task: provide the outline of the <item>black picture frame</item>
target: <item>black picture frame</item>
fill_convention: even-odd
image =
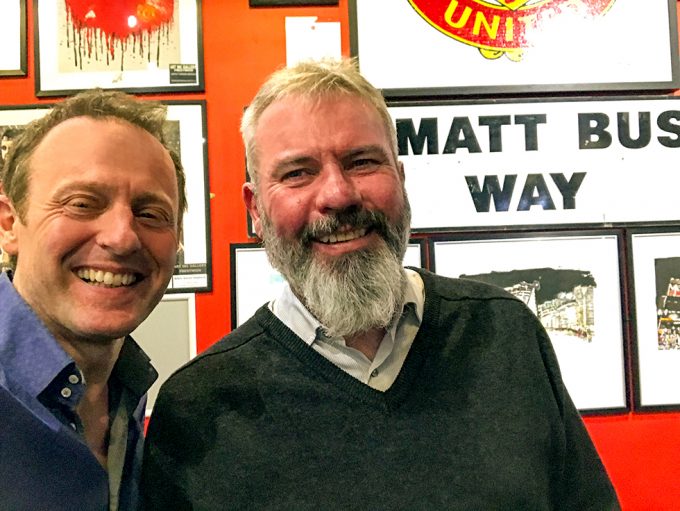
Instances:
[[[27,75],[27,36],[26,27],[27,23],[26,4],[26,0],[6,0],[2,7],[3,14],[0,18],[0,44],[3,54],[0,58],[0,78],[5,77],[19,77]]]
[[[622,245],[624,237],[622,229],[594,229],[577,231],[489,232],[434,235],[430,237],[430,270],[447,277],[478,280],[502,287],[519,297],[532,309],[548,332],[556,352],[565,384],[576,406],[582,415],[622,414],[630,409],[627,363],[628,357],[628,341],[624,294]]]
[[[162,102],[168,106],[168,130],[166,137],[169,144],[179,152],[186,177],[187,198],[190,208],[184,216],[183,249],[178,254],[178,260],[166,294],[207,292],[212,290],[212,258],[210,224],[209,184],[208,165],[206,107],[206,100],[171,100]],[[36,105],[8,106],[0,105],[0,134],[8,127],[19,129],[23,126],[47,113],[51,107],[50,103]]]
[[[632,343],[632,364],[634,376],[634,404],[636,411],[647,412],[680,411],[680,393],[678,365],[680,358],[680,345],[677,338],[677,330],[680,321],[675,312],[675,305],[680,299],[676,294],[680,292],[675,289],[680,283],[675,275],[680,273],[674,270],[680,269],[680,226],[642,226],[629,229],[627,235],[630,295]]]
[[[202,0],[174,0],[171,21],[162,25],[140,31],[121,40],[99,28],[79,27],[73,24],[72,17],[67,16],[64,0],[33,0],[35,69],[35,88],[37,97],[45,97],[70,95],[82,90],[96,87],[126,91],[131,93],[204,92],[204,72],[202,14]],[[147,52],[139,52],[139,45],[146,45]]]
[[[640,6],[637,2],[613,1],[597,3],[601,11],[591,13],[595,2],[582,2],[590,6],[577,12],[563,7],[564,2],[524,2],[518,7],[509,2],[411,0],[400,2],[389,0],[349,0],[350,54],[357,57],[362,74],[388,98],[439,97],[538,93],[576,91],[607,91],[674,90],[680,86],[678,58],[676,0],[647,0],[644,6],[646,23],[644,35],[639,29]],[[594,49],[617,46],[616,55]],[[541,20],[536,24],[523,23],[527,19]],[[636,37],[622,38],[620,34],[632,34]]]

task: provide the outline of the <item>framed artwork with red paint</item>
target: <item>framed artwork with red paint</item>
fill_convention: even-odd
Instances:
[[[550,337],[559,363],[563,380],[576,407],[583,413],[621,412],[628,408],[625,331],[623,324],[623,308],[620,253],[622,235],[621,230],[585,230],[572,232],[554,231],[539,231],[531,233],[463,233],[439,236],[431,240],[430,269],[440,275],[483,282],[503,288],[525,303],[536,316]]]
[[[34,0],[36,93],[39,97],[71,94],[80,90],[96,87],[122,90],[134,93],[147,93],[204,90],[201,0]]]
[[[4,0],[0,6],[0,77],[9,76],[25,76],[27,72],[26,43],[26,0]]]
[[[640,90],[671,90],[679,87],[676,0],[349,0],[351,54],[357,57],[362,74],[388,97],[467,95],[575,91]]]

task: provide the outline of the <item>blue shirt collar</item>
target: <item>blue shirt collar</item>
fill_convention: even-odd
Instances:
[[[1,273],[0,278],[0,308],[3,312],[0,316],[0,384],[8,389],[15,396],[35,399],[67,366],[74,363],[70,356],[61,348],[52,335],[30,307],[17,292],[6,273]]]

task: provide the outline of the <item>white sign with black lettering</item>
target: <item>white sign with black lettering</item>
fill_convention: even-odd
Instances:
[[[406,186],[413,211],[412,228],[417,229],[457,228],[461,227],[590,224],[672,221],[680,218],[677,191],[680,187],[680,97],[661,96],[657,97],[499,102],[469,102],[389,107],[397,128],[399,158],[405,166]]]

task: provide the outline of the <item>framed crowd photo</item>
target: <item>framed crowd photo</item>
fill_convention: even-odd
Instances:
[[[166,101],[168,108],[165,136],[168,143],[180,156],[186,177],[186,187],[188,210],[184,213],[182,248],[178,253],[175,270],[168,289],[169,293],[203,292],[212,290],[212,279],[209,190],[207,148],[206,105],[204,99],[195,101]]]
[[[0,77],[13,76],[25,76],[27,73],[27,46],[26,23],[26,0],[4,0],[0,8],[1,12],[0,17]]]
[[[676,226],[663,228],[638,228],[629,230],[629,266],[632,270],[631,281],[632,296],[631,301],[634,312],[634,343],[635,403],[636,409],[652,411],[680,409],[680,314],[680,228]]]
[[[186,176],[186,186],[188,211],[184,214],[182,248],[178,253],[174,274],[169,284],[167,293],[180,293],[210,291],[212,286],[210,227],[207,152],[205,101],[165,101],[168,106],[165,136],[168,143],[180,156]],[[0,106],[0,147],[5,146],[22,131],[26,124],[46,114],[49,110],[49,104],[44,105],[10,106]],[[0,154],[0,165],[4,156],[3,150]]]
[[[624,333],[619,249],[622,237],[620,231],[502,233],[479,235],[463,234],[433,239],[432,244],[430,268],[439,275],[481,281],[502,287],[522,300],[540,320],[549,335],[558,359],[564,382],[577,408],[584,414],[623,412],[628,409],[625,362],[626,350]]]
[[[166,295],[146,318],[131,335],[151,359],[153,366],[160,375],[149,390],[146,411],[147,418],[151,413],[160,387],[173,372],[196,356],[197,352],[195,295],[191,293]]]
[[[357,57],[362,74],[388,97],[428,96],[569,91],[650,90],[670,90],[679,87],[676,0],[458,0],[350,0],[350,52]]]
[[[238,327],[248,319],[263,305],[279,296],[285,283],[283,276],[270,265],[262,243],[231,243],[230,248],[231,315],[231,322],[232,328]],[[424,267],[424,240],[411,240],[405,254],[403,266]]]
[[[203,91],[204,87],[201,0],[127,0],[114,2],[107,0],[34,0],[35,65],[36,94],[40,97],[72,94],[77,91],[90,88],[118,89],[136,93]]]

